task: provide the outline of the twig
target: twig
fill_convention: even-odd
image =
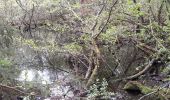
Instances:
[[[31,39],[33,37],[32,34],[31,29],[32,19],[34,15],[34,11],[35,9],[34,4],[33,6],[30,18],[28,19],[30,20],[28,25],[29,27],[29,32],[31,36]]]
[[[14,92],[21,95],[29,95],[31,94],[27,93],[15,88],[16,87],[5,86],[7,85],[0,84],[0,89],[1,91],[8,90],[10,90],[6,92],[16,91]]]
[[[105,24],[104,25],[100,31],[100,32],[94,35],[93,38],[97,38],[103,31],[109,22],[111,15],[112,15],[113,7],[117,4],[118,0],[116,0],[112,5],[109,11],[109,14]]]
[[[165,84],[165,85],[158,89],[143,96],[138,99],[139,100],[141,100],[146,97],[159,91],[169,85],[170,84]],[[167,98],[163,96],[165,99],[165,100],[169,100]],[[161,93],[160,95],[162,95]]]
[[[141,23],[133,21],[134,20],[126,19],[116,19],[119,21],[129,22],[127,23],[138,25],[143,28],[149,30],[149,28],[144,25],[141,24]]]
[[[151,68],[153,63],[155,59],[152,59],[145,68],[136,74],[123,78],[114,80],[117,81],[129,80],[137,78],[141,75],[148,71],[148,69],[150,69]]]
[[[146,97],[159,91],[157,90],[152,92],[151,92],[139,98],[138,100],[141,100]]]
[[[29,12],[27,10],[23,8],[23,6],[20,0],[15,0],[16,2],[21,8],[23,10],[27,13]]]
[[[100,14],[101,14],[104,9],[106,5],[107,4],[103,3],[103,7],[101,9],[98,13],[95,20],[97,21],[95,23],[91,30],[94,31],[98,23],[98,18]],[[104,1],[103,0],[103,2],[104,2]]]
[[[149,70],[152,65],[155,59],[152,59],[146,67],[141,71],[134,75],[130,76],[124,79],[127,80],[128,80],[136,78],[148,71],[148,68]]]
[[[86,62],[83,62],[78,56],[77,59],[87,68],[89,67],[84,63]],[[76,59],[76,58],[72,53],[71,55]]]
[[[67,7],[74,15],[77,19],[78,17],[78,21],[79,19],[82,23],[84,21],[80,18],[82,17],[79,17],[78,13],[77,15],[75,11],[74,12],[69,2],[68,0],[67,3],[69,7]]]
[[[158,20],[158,24],[160,25],[161,23],[161,19],[162,9],[163,9],[165,0],[162,0],[161,6],[160,7],[158,11],[158,16],[157,14],[158,18],[157,16]]]
[[[163,45],[154,34],[153,28],[152,25],[150,26],[151,34],[158,43],[163,49],[167,50]],[[150,24],[152,23],[151,20],[151,18],[149,18]]]
[[[69,73],[71,72],[67,71],[55,66],[51,61],[49,58],[49,57],[46,56],[46,57],[48,64],[52,66],[58,70],[61,71],[68,73]]]

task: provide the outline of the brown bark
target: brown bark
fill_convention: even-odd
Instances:
[[[115,1],[113,0],[113,3],[109,11],[109,14],[105,24],[104,25],[101,30],[100,29],[98,33],[98,31],[94,31],[94,29],[92,30],[94,34],[92,34],[92,39],[91,37],[92,43],[92,48],[94,49],[92,49],[94,53],[93,57],[94,69],[93,69],[91,74],[90,77],[87,82],[86,87],[89,87],[91,84],[92,86],[92,84],[96,79],[97,78],[100,65],[101,54],[99,48],[97,44],[98,40],[98,38],[103,31],[105,27],[106,27],[110,20],[113,9],[113,7],[117,4],[118,0]]]
[[[93,66],[94,65],[93,60],[94,51],[92,50],[91,50],[89,62],[89,66],[85,76],[85,79],[88,79],[90,76],[92,72]],[[92,48],[91,47],[91,49],[92,49]]]
[[[94,59],[94,68],[90,77],[86,85],[88,87],[94,82],[98,74],[98,70],[100,66],[100,60],[101,56],[99,48],[97,44],[97,39],[93,39],[92,42],[94,49],[94,54],[95,52]]]

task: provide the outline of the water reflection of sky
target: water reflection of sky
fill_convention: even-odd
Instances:
[[[39,71],[31,69],[29,69],[21,71],[21,73],[18,79],[18,80],[23,81],[36,81],[34,80],[41,82],[43,84],[50,84],[51,83],[50,79],[49,72],[48,70]]]
[[[74,96],[73,91],[70,91],[70,86],[65,84],[71,80],[69,79],[73,76],[71,76],[67,73],[61,72],[57,72],[59,73],[55,74],[50,71],[46,69],[42,71],[33,69],[24,69],[26,70],[22,70],[19,76],[18,80],[21,81],[26,82],[24,81],[29,82],[35,82],[35,81],[41,84],[46,85],[50,85],[50,91],[51,97],[58,96],[62,96],[66,94],[66,97],[72,97]],[[44,99],[47,100],[49,99]]]

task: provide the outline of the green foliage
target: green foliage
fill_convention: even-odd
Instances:
[[[80,40],[82,40],[86,42],[89,42],[90,40],[90,34],[83,34],[80,38]]]
[[[8,67],[12,65],[12,64],[9,60],[3,59],[4,60],[0,60],[0,67]]]
[[[0,82],[4,84],[12,84],[13,82],[18,76],[20,72],[19,69],[16,68],[16,66],[14,66],[12,62],[8,60],[4,59],[1,59],[0,62]]]
[[[117,34],[115,34],[116,32],[116,28],[114,27],[112,27],[108,29],[107,28],[106,33],[102,33],[100,36],[101,40],[104,40],[108,42],[114,43],[116,39]]]
[[[27,0],[18,5],[15,0],[3,0],[4,4],[0,3],[1,13],[2,17],[5,17],[1,21],[2,25],[0,25],[0,49],[0,55],[8,52],[8,50],[3,48],[9,48],[11,44],[15,49],[11,49],[12,51],[17,52],[23,52],[14,50],[26,49],[30,49],[31,54],[33,50],[40,51],[46,51],[42,53],[35,55],[31,55],[29,52],[18,57],[22,58],[15,58],[16,56],[10,58],[17,59],[25,59],[16,63],[23,64],[29,62],[33,62],[35,57],[39,57],[42,61],[36,61],[44,64],[41,65],[47,66],[43,61],[44,57],[51,55],[57,57],[54,59],[55,65],[59,66],[57,60],[61,60],[56,51],[62,51],[62,55],[67,52],[74,54],[80,54],[85,51],[84,55],[87,55],[87,63],[90,59],[89,50],[93,49],[91,45],[92,33],[98,34],[106,22],[107,24],[99,36],[98,41],[104,41],[108,42],[112,45],[107,46],[109,53],[115,49],[113,45],[117,39],[117,35],[124,36],[124,38],[130,36],[136,40],[138,40],[152,47],[158,51],[155,57],[160,57],[166,60],[169,56],[170,30],[169,12],[163,8],[161,15],[160,21],[162,22],[161,25],[158,21],[158,15],[161,1],[150,0],[153,1],[150,5],[147,0],[135,0],[138,2],[136,3],[132,0],[118,0],[118,3],[113,7],[110,18],[107,22],[107,20],[113,0],[91,0],[94,1],[90,3],[80,4],[79,0]],[[89,91],[88,98],[110,98],[115,94],[107,91],[108,85],[107,81],[104,78],[102,81],[96,80],[96,83],[92,85]],[[9,58],[5,56],[5,58],[0,61],[0,71],[4,78],[9,79],[15,79],[14,77],[18,71],[15,67],[10,61],[5,60]],[[24,32],[22,28],[28,27],[30,23],[31,30],[33,37],[29,36],[30,33]],[[115,56],[109,55],[109,58],[106,54],[105,56],[105,52],[101,52],[101,56],[102,56],[104,60],[111,59]],[[136,28],[139,24],[140,33],[136,35]],[[83,40],[83,47],[75,41]],[[36,28],[32,30],[32,24],[37,24]],[[120,39],[120,46],[124,42],[129,42]],[[93,32],[91,28],[96,24],[97,24]],[[13,34],[13,28],[19,31]],[[95,53],[92,58],[92,62],[95,61]],[[144,23],[141,23],[141,17],[145,18],[144,19]],[[107,64],[112,63],[113,61],[106,61]],[[105,6],[99,15],[101,9],[104,4]],[[99,45],[101,51],[103,46]],[[115,57],[116,60],[120,58],[119,57]],[[14,20],[14,25],[11,24]],[[33,15],[31,18],[31,13]],[[89,65],[87,64],[85,60],[85,64]],[[13,38],[15,39],[13,42]],[[30,86],[31,88],[32,82]]]
[[[37,46],[34,41],[33,39],[28,39],[23,42],[23,43],[35,49],[37,48]]]
[[[74,54],[79,53],[82,51],[82,47],[75,42],[68,44],[64,46],[64,49]]]
[[[168,19],[166,22],[167,26],[163,26],[163,31],[170,33],[170,21]]]
[[[74,8],[80,8],[81,6],[79,2],[77,2],[71,6]]]
[[[100,82],[98,78],[96,81],[96,83],[95,83],[90,87],[88,97],[89,100],[94,99],[98,97],[100,97],[97,99],[112,99],[110,98],[114,96],[114,93],[113,92],[109,92],[107,91],[108,85],[108,84],[105,78],[102,78],[104,79]]]
[[[138,9],[142,8],[142,4],[140,3],[136,3],[136,4],[132,1],[134,0],[127,0],[128,10],[130,13],[133,13],[131,14],[137,17],[143,16],[145,13],[142,11]]]
[[[167,75],[168,74],[170,73],[170,66],[168,65],[169,66],[165,66],[167,67],[163,69],[162,72],[162,73]],[[168,75],[168,78],[165,78],[164,81],[168,81],[166,80],[170,81],[170,77]]]
[[[18,44],[23,44],[21,45],[27,46],[31,49],[37,51],[44,51],[44,50],[53,53],[51,52],[60,51],[60,47],[59,49],[58,45],[56,45],[56,42],[52,40],[47,40],[49,41],[43,40],[43,41],[31,39],[16,38],[14,38],[15,40]]]

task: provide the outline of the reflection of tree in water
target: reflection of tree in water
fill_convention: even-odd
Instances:
[[[22,92],[24,97],[31,95],[37,97],[45,97],[63,99],[70,99],[73,97],[78,96],[94,83],[96,79],[106,78],[111,87],[108,88],[112,91],[116,91],[115,89],[121,90],[124,82],[120,82],[121,85],[113,85],[115,80],[130,80],[134,79],[138,81],[144,76],[148,77],[145,73],[149,74],[160,73],[156,70],[161,70],[160,67],[165,66],[160,61],[168,62],[169,50],[169,33],[169,4],[170,4],[169,0],[157,0],[159,1],[149,0],[144,1],[138,0],[0,0],[0,80],[1,86],[0,97],[4,97],[4,100],[12,99],[12,100]],[[161,60],[157,62],[148,67],[150,61],[157,59],[158,57]],[[166,70],[167,74],[164,75],[168,76],[170,70]],[[161,87],[161,84],[156,86]],[[97,97],[100,95],[94,95]],[[86,87],[84,86],[86,82]]]
[[[80,82],[78,85],[74,78],[74,76],[69,74],[70,73],[60,72],[56,73],[49,70],[38,71],[34,69],[30,69],[28,70],[23,70],[20,75],[19,80],[24,82],[25,80],[25,84],[29,84],[28,83],[32,84],[32,87],[37,87],[37,89],[41,89],[41,94],[38,95],[43,95],[43,91],[43,87],[46,87],[44,92],[47,92],[48,90],[48,95],[46,94],[45,93],[46,97],[50,98],[54,98],[58,97],[66,99],[72,98],[76,95],[78,94],[75,92],[79,90],[81,86]],[[38,91],[34,88],[31,88],[33,89],[28,91]],[[25,74],[26,76],[22,76]],[[27,72],[27,75],[26,74]]]

